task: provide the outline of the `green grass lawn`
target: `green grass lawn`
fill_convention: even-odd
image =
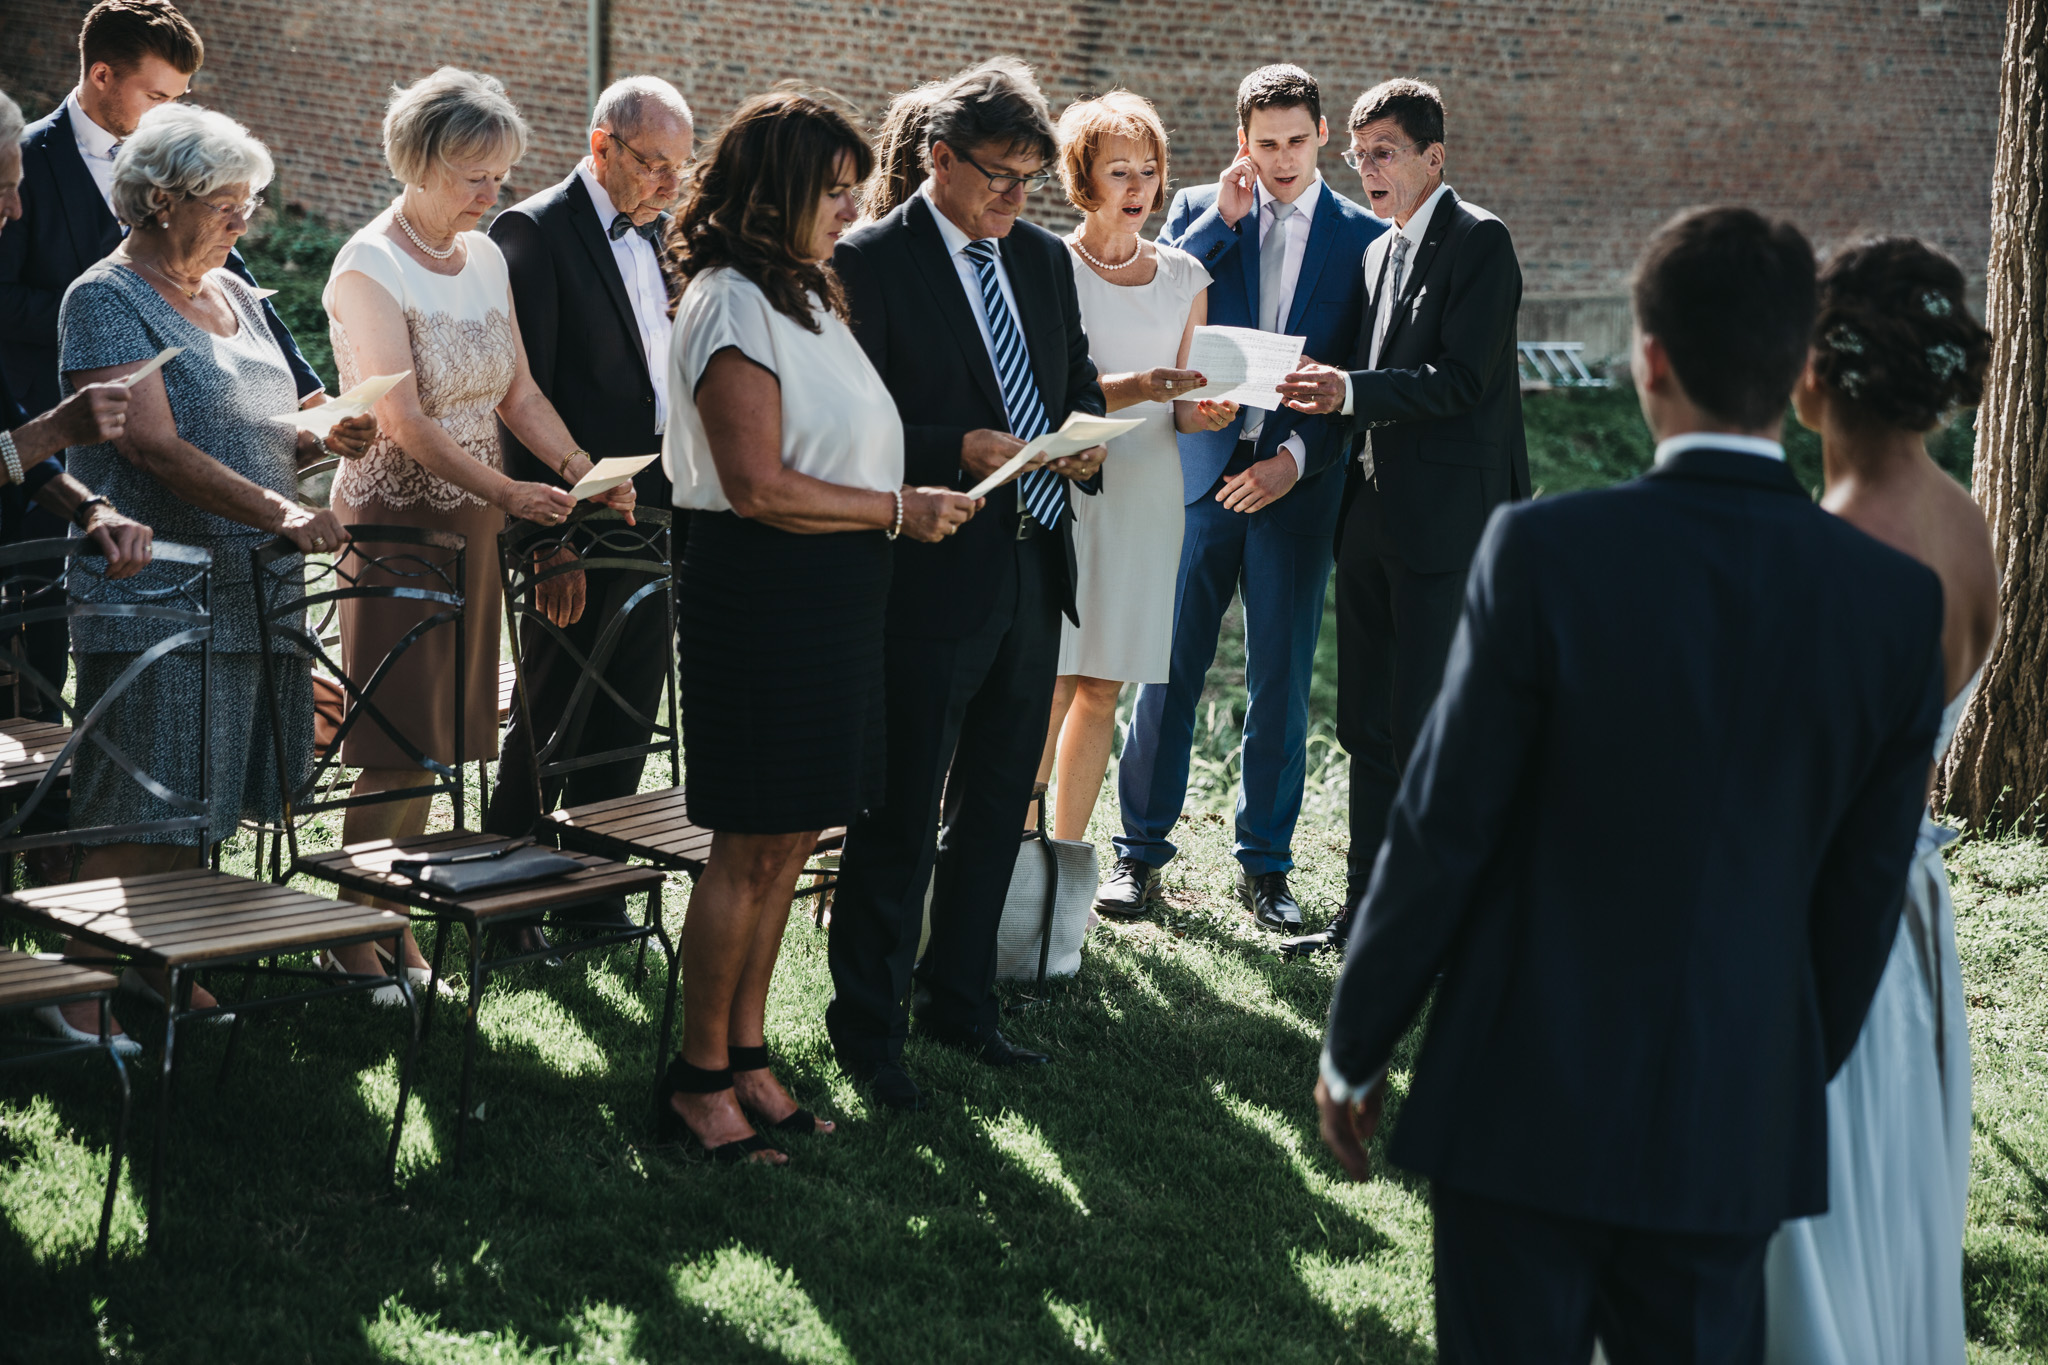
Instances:
[[[950,1362],[974,1360],[1425,1361],[1433,1359],[1427,1204],[1419,1182],[1384,1166],[1368,1185],[1346,1184],[1318,1142],[1310,1091],[1334,962],[1281,963],[1231,899],[1228,819],[1242,702],[1242,638],[1227,631],[1211,683],[1190,810],[1156,921],[1097,930],[1079,976],[1006,1026],[1057,1060],[1038,1074],[1004,1075],[914,1041],[908,1062],[936,1095],[934,1111],[909,1117],[871,1110],[832,1068],[821,1016],[830,989],[822,933],[801,917],[789,929],[768,1038],[797,1097],[842,1121],[837,1136],[798,1143],[790,1169],[724,1169],[648,1143],[659,980],[635,986],[626,953],[502,978],[485,999],[470,1169],[450,1174],[459,1055],[455,1011],[442,1011],[425,1054],[394,1195],[378,1183],[402,1040],[400,1019],[356,1000],[303,1009],[250,1028],[226,1085],[214,1085],[224,1036],[200,1025],[186,1033],[163,1251],[142,1251],[143,1162],[124,1183],[109,1270],[88,1264],[111,1121],[105,1067],[77,1062],[0,1078],[0,1361],[265,1362]],[[2048,1361],[2048,849],[2016,839],[1962,842],[1951,853],[1976,1065],[1976,1148],[1965,1276],[1973,1361]],[[1548,494],[1610,482],[1648,464],[1648,439],[1627,392],[1545,394],[1528,405],[1535,482]],[[1329,742],[1335,662],[1327,622],[1314,693],[1318,735],[1295,884],[1312,921],[1328,917],[1343,882],[1344,763]],[[333,236],[304,223],[277,229],[251,258],[330,377],[316,302]],[[137,1067],[133,1147],[144,1154],[157,1108],[160,1028],[132,1004],[122,1013],[150,1049]],[[1967,468],[1967,427],[1942,437],[1945,464]],[[1817,449],[1794,443],[1801,478],[1818,483]],[[1093,833],[1106,848],[1114,799],[1107,793]],[[1394,1074],[1393,1123],[1406,1085],[1405,1048]],[[672,931],[686,908],[680,887],[665,903]]]

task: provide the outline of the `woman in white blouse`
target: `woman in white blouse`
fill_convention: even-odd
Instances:
[[[688,808],[694,821],[715,831],[711,854],[693,893],[682,940],[685,999],[684,1042],[661,1087],[662,1135],[690,1134],[719,1160],[787,1161],[754,1130],[743,1109],[781,1133],[829,1132],[833,1126],[799,1107],[768,1069],[764,1006],[798,875],[821,829],[843,824],[881,796],[884,767],[882,633],[895,537],[935,541],[957,530],[979,504],[949,490],[903,486],[903,433],[894,402],[847,326],[845,299],[828,263],[838,237],[857,218],[856,187],[873,166],[863,134],[828,99],[785,89],[743,103],[707,154],[670,229],[669,253],[684,287],[671,338],[666,456],[678,506],[694,513],[679,570],[678,633]]]

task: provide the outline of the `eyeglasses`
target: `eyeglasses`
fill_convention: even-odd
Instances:
[[[226,206],[220,205],[195,195],[187,198],[226,218],[240,217],[245,223],[250,220],[263,208],[265,201],[262,196],[253,196],[237,204]]]
[[[1028,193],[1042,189],[1054,178],[1048,171],[1026,176],[994,173],[982,166],[963,150],[948,143],[956,155],[986,177],[990,190],[998,194],[1006,194],[1020,186]]]
[[[1341,158],[1346,165],[1355,171],[1360,169],[1362,161],[1369,158],[1375,166],[1383,170],[1391,167],[1398,159],[1401,152],[1424,144],[1418,142],[1400,145],[1381,144],[1370,148],[1362,155],[1356,148],[1344,151]]]
[[[651,160],[639,152],[626,139],[609,129],[603,129],[607,136],[626,150],[650,175],[660,180],[674,179],[680,176],[685,168],[667,160]]]

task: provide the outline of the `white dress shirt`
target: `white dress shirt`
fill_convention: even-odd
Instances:
[[[1783,462],[1786,458],[1781,443],[1769,439],[1724,433],[1689,432],[1660,441],[1655,450],[1654,464],[1661,466],[1685,451],[1700,448],[1722,450],[1774,459]]]
[[[1437,205],[1450,187],[1446,181],[1438,186],[1409,219],[1408,224],[1396,230],[1412,244],[1405,267],[1406,275],[1401,283],[1404,289],[1417,264],[1417,255]],[[1375,301],[1375,320],[1381,311],[1393,307],[1397,290],[1383,287]],[[1340,412],[1348,416],[1354,411],[1350,375],[1346,372],[1344,381],[1345,390]],[[1378,355],[1367,356],[1367,368],[1378,368]],[[1389,240],[1388,249],[1391,254],[1393,244]]]
[[[943,213],[930,194],[930,183],[928,179],[918,190],[930,208],[961,283],[991,362],[1000,378],[1001,368],[996,362],[993,337],[987,316],[980,280],[975,265],[964,252],[971,239]],[[1024,332],[1023,319],[999,248],[996,256],[995,273],[1000,291],[1022,336]],[[1046,415],[1052,429],[1056,429],[1065,421],[1066,414],[1054,414],[1048,408]]]
[[[668,314],[668,297],[653,244],[632,230],[610,240],[611,253],[620,273],[634,315],[655,400],[657,430],[667,430],[667,386],[664,372],[669,357],[672,322]],[[608,234],[618,211],[596,176],[587,157],[575,168],[596,210],[601,230]]]
[[[96,123],[82,110],[75,88],[66,98],[64,104],[77,147],[109,211],[113,211],[112,199],[113,163],[119,139]]]
[[[1311,225],[1323,186],[1319,174],[1293,203],[1294,213],[1285,220],[1286,238],[1277,316],[1284,321],[1290,312],[1309,238]],[[1257,215],[1261,257],[1266,252],[1275,218],[1270,208],[1276,201],[1261,181],[1255,181],[1255,210]],[[1293,456],[1297,466],[1297,478],[1305,470],[1306,454],[1305,441],[1297,431],[1282,440],[1280,448]],[[1266,418],[1263,409],[1247,409],[1240,439],[1257,440]],[[1262,299],[1259,304],[1262,315],[1268,302]]]

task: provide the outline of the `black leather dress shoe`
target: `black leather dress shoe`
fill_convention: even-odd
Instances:
[[[1119,857],[1094,902],[1095,911],[1106,917],[1121,920],[1133,920],[1145,917],[1150,904],[1159,899],[1160,869],[1134,857]]]
[[[1299,934],[1302,924],[1298,905],[1288,886],[1285,872],[1271,872],[1254,876],[1240,869],[1237,876],[1237,891],[1241,903],[1262,927],[1281,934]]]
[[[1279,946],[1284,957],[1309,956],[1322,951],[1333,951],[1341,955],[1345,951],[1365,889],[1363,881],[1355,881],[1348,884],[1345,904],[1325,928],[1316,932],[1282,939]]]
[[[920,1089],[907,1072],[895,1061],[860,1065],[845,1065],[842,1069],[857,1083],[867,1088],[877,1102],[887,1108],[907,1112],[917,1112],[926,1109],[926,1102]]]
[[[495,955],[505,957],[547,953],[546,957],[540,959],[540,965],[552,968],[562,966],[562,959],[553,953],[552,946],[538,922],[529,922],[490,927],[487,931]]]
[[[1014,1046],[994,1027],[978,1030],[966,1030],[928,1024],[918,1021],[913,1027],[919,1035],[941,1044],[967,1052],[985,1064],[1000,1067],[1047,1065],[1051,1060],[1049,1055]]]

